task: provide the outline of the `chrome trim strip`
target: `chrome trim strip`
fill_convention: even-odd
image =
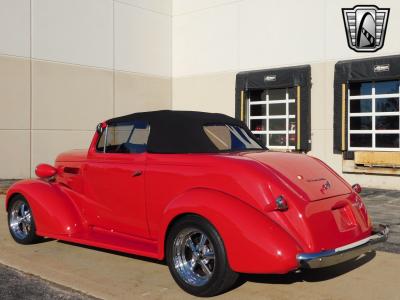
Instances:
[[[387,240],[389,233],[389,226],[385,225],[379,225],[378,230],[374,230],[374,234],[369,237],[350,244],[345,245],[334,249],[323,251],[315,253],[301,253],[297,255],[297,260],[299,264],[300,268],[319,268],[331,266],[345,261],[350,260],[370,251],[374,250],[374,246]]]

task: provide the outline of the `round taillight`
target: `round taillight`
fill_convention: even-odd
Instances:
[[[359,194],[360,192],[361,194],[362,189],[360,185],[358,184],[354,184],[352,187],[353,191]]]
[[[36,167],[35,172],[35,174],[40,178],[49,178],[55,176],[57,173],[57,169],[54,167],[50,165],[46,164],[40,164]]]
[[[277,210],[284,211],[288,209],[288,204],[285,198],[281,195],[279,196],[275,199],[276,207]]]

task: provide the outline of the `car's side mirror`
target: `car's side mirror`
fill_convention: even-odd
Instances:
[[[40,178],[50,178],[56,175],[58,172],[56,168],[50,165],[46,164],[40,164],[36,167],[35,172],[35,174]]]

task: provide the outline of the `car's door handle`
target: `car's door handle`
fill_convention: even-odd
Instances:
[[[132,175],[134,177],[136,177],[142,175],[142,171],[140,170],[135,170]]]

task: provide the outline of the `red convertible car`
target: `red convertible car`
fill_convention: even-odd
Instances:
[[[34,243],[45,237],[129,253],[166,261],[177,284],[189,293],[199,296],[213,296],[228,290],[236,281],[239,273],[285,273],[302,268],[316,268],[330,266],[356,257],[373,249],[376,244],[387,239],[389,230],[385,225],[373,230],[366,208],[359,195],[360,187],[356,185],[352,187],[329,167],[318,159],[302,154],[273,152],[266,150],[243,123],[226,115],[197,112],[173,111],[157,111],[133,114],[108,120],[98,125],[89,149],[65,152],[58,156],[54,166],[42,164],[35,169],[39,179],[19,181],[9,189],[6,200],[10,233],[16,242],[23,244]]]

